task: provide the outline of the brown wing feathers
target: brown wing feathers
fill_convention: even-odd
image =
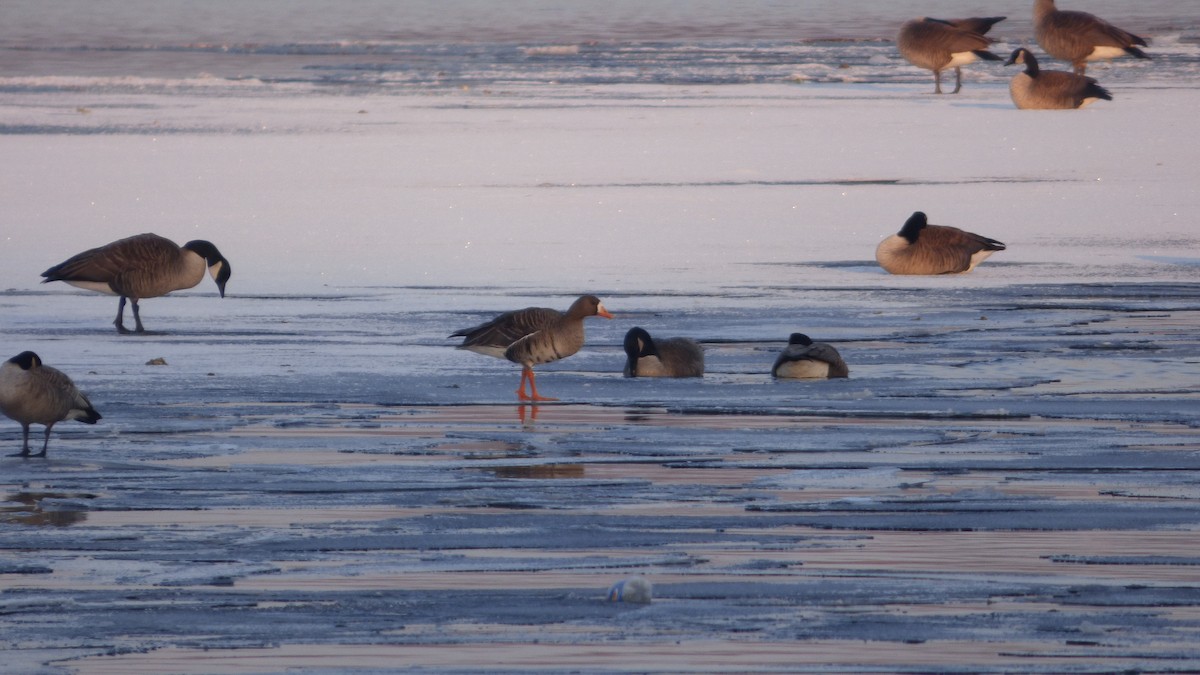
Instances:
[[[44,283],[55,281],[78,281],[108,283],[116,293],[128,294],[130,283],[140,273],[145,275],[161,265],[168,265],[178,257],[180,249],[173,242],[157,235],[147,233],[123,239],[82,252],[43,272]]]
[[[506,349],[520,339],[540,330],[563,316],[561,312],[549,308],[531,307],[523,309],[506,312],[489,321],[474,327],[457,331],[449,337],[465,337],[460,348],[489,347],[500,349]]]

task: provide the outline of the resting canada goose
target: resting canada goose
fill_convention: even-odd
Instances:
[[[31,423],[45,425],[45,438],[41,452],[33,456],[45,456],[52,427],[55,423],[65,420],[75,420],[88,424],[95,424],[101,417],[88,400],[76,387],[68,376],[53,367],[44,366],[38,355],[31,351],[24,351],[0,365],[0,412],[22,425],[23,434],[23,450],[14,456],[30,456],[29,437]]]
[[[1151,58],[1136,46],[1148,46],[1146,40],[1119,28],[1089,13],[1080,11],[1058,10],[1054,0],[1035,0],[1033,12],[1036,42],[1052,57],[1072,63],[1076,75],[1085,74],[1087,61],[1113,58],[1125,55],[1146,59]]]
[[[935,93],[941,94],[941,71],[952,66],[955,70],[956,84],[953,93],[958,93],[961,88],[961,66],[972,62],[977,58],[999,61],[1003,59],[986,49],[993,41],[969,28],[986,24],[987,28],[1005,17],[963,19],[952,21],[928,18],[921,18],[908,21],[902,26],[897,39],[897,46],[902,56],[915,66],[933,71],[935,78]]]
[[[45,282],[62,281],[81,288],[120,296],[118,312],[114,324],[120,333],[129,333],[122,321],[127,298],[131,302],[137,333],[145,332],[139,314],[139,300],[161,296],[174,291],[193,287],[200,283],[206,269],[215,281],[223,298],[231,272],[231,266],[212,243],[201,240],[189,241],[181,247],[167,239],[152,233],[146,233],[126,238],[80,253],[42,273]]]
[[[928,224],[926,214],[916,211],[906,222],[898,234],[887,237],[877,247],[876,258],[881,267],[891,274],[922,275],[968,272],[994,252],[1006,249],[1001,242],[953,227]]]
[[[1070,109],[1081,108],[1099,99],[1112,100],[1112,95],[1092,78],[1063,71],[1041,71],[1034,55],[1025,48],[1017,48],[1004,65],[1024,64],[1026,69],[1012,78],[1010,85],[1010,96],[1018,109]]]
[[[692,339],[679,337],[654,340],[647,331],[640,327],[634,327],[629,330],[624,339],[624,348],[627,358],[624,373],[625,377],[669,377],[674,378],[701,377],[704,373],[704,357],[702,347]]]
[[[465,337],[459,348],[509,360],[523,366],[518,395],[521,400],[544,401],[557,400],[539,396],[532,366],[562,359],[578,352],[584,344],[583,320],[590,316],[600,316],[611,320],[612,316],[603,306],[599,298],[593,295],[584,295],[575,300],[565,314],[554,309],[535,307],[506,312],[489,321],[474,327],[457,331],[449,337]],[[529,382],[531,393],[525,394],[525,381]]]
[[[772,376],[779,378],[846,378],[849,374],[848,367],[836,349],[827,343],[814,342],[806,334],[794,333],[790,336],[788,346],[779,355],[772,368]]]

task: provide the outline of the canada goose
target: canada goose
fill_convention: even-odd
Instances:
[[[891,274],[926,275],[965,272],[970,271],[995,251],[1005,250],[1005,245],[1001,242],[953,227],[928,224],[926,214],[916,211],[906,222],[898,234],[887,237],[877,247],[876,258],[881,267]]]
[[[779,355],[772,368],[771,375],[777,378],[846,378],[849,374],[849,368],[836,349],[827,343],[814,342],[806,334],[794,333],[790,336],[788,346]]]
[[[22,425],[23,434],[23,450],[14,456],[30,456],[29,440],[30,424],[45,424],[45,438],[41,452],[33,456],[45,456],[52,427],[55,423],[65,420],[75,420],[88,424],[95,424],[101,417],[84,394],[79,391],[68,376],[53,367],[44,366],[38,355],[31,351],[24,351],[0,365],[0,412]]]
[[[699,344],[692,339],[679,337],[655,340],[641,326],[629,329],[624,339],[624,348],[627,358],[624,373],[625,377],[671,377],[675,378],[700,377],[704,375],[704,358],[703,351]]]
[[[1072,63],[1076,75],[1085,74],[1087,61],[1113,58],[1125,55],[1146,59],[1151,58],[1136,46],[1148,46],[1146,40],[1119,28],[1089,13],[1080,11],[1058,10],[1054,0],[1035,0],[1033,12],[1036,42],[1052,57]]]
[[[1063,71],[1041,71],[1034,55],[1025,48],[1017,48],[1004,65],[1024,64],[1027,68],[1013,77],[1010,83],[1010,96],[1018,109],[1070,109],[1081,108],[1099,99],[1112,100],[1112,95],[1092,78]]]
[[[194,287],[201,281],[206,268],[215,281],[223,298],[232,267],[212,243],[201,240],[189,241],[181,247],[167,239],[152,233],[147,233],[129,237],[80,253],[42,273],[43,283],[62,281],[81,288],[120,296],[118,313],[114,323],[119,333],[129,333],[122,322],[126,299],[131,300],[137,333],[145,332],[139,314],[139,300],[161,296],[176,290]]]
[[[583,319],[592,315],[611,319],[612,315],[605,309],[599,298],[593,295],[584,295],[575,300],[565,314],[550,308],[533,307],[506,312],[485,323],[453,333],[450,337],[464,337],[460,348],[508,360],[523,366],[518,395],[521,400],[546,401],[557,400],[540,396],[537,390],[533,369],[534,365],[552,362],[573,355],[581,349],[584,343]],[[529,382],[531,393],[525,394],[525,381]]]
[[[902,26],[897,39],[897,46],[902,56],[915,66],[933,71],[935,78],[935,93],[941,94],[941,71],[952,66],[955,70],[956,84],[953,93],[958,93],[961,88],[961,66],[972,62],[977,58],[999,61],[1003,59],[985,49],[993,42],[981,33],[969,29],[986,24],[987,28],[1005,17],[988,17],[950,21],[930,18],[921,18],[908,21]]]

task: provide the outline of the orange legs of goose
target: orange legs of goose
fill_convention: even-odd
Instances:
[[[556,401],[559,399],[540,396],[537,391],[535,377],[531,366],[523,366],[521,381],[517,393],[520,400],[539,401]],[[529,382],[531,393],[526,395],[525,388],[525,384],[527,380]]]

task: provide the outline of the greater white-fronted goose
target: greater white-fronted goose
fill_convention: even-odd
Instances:
[[[702,377],[704,373],[704,357],[703,350],[697,342],[689,338],[677,337],[656,340],[640,326],[629,329],[624,339],[624,348],[627,358],[624,373],[625,377],[662,377],[675,378]]]
[[[1031,52],[1024,48],[1017,48],[1005,65],[1024,64],[1027,68],[1013,77],[1010,83],[1010,96],[1018,109],[1072,109],[1081,108],[1099,99],[1112,100],[1112,95],[1092,78],[1063,71],[1040,71],[1037,60]]]
[[[1137,47],[1148,45],[1145,39],[1115,26],[1087,12],[1066,10],[1057,10],[1055,0],[1035,0],[1033,11],[1036,41],[1052,57],[1072,63],[1075,74],[1084,75],[1087,61],[1112,58],[1128,55],[1144,59],[1151,58]]]
[[[928,224],[927,217],[923,212],[915,212],[896,235],[889,236],[877,246],[876,258],[881,267],[891,274],[914,275],[931,275],[951,273],[968,272],[993,253],[1005,249],[1005,245],[998,241],[953,227]]]
[[[194,287],[202,280],[206,269],[215,281],[223,298],[232,267],[211,242],[200,240],[189,241],[181,247],[165,238],[149,232],[129,237],[80,253],[42,273],[43,283],[62,281],[81,288],[120,296],[118,313],[114,323],[119,333],[130,333],[123,325],[123,314],[127,299],[131,301],[137,333],[145,332],[139,314],[139,300],[162,296],[173,291]]]
[[[849,368],[836,349],[827,343],[815,342],[804,333],[792,333],[788,345],[776,360],[772,368],[772,376],[779,378],[811,379],[816,378],[846,378],[849,374]]]
[[[65,420],[74,420],[88,424],[95,424],[101,417],[84,394],[80,392],[68,376],[55,368],[44,365],[38,355],[31,351],[24,351],[0,365],[0,412],[22,425],[23,443],[22,451],[13,456],[30,456],[29,437],[31,423],[45,425],[45,436],[42,451],[32,456],[45,456],[52,427],[55,423]]]
[[[552,362],[573,355],[581,349],[584,343],[583,319],[591,316],[612,317],[596,295],[583,295],[576,300],[565,313],[550,308],[532,307],[504,313],[489,321],[474,327],[457,331],[449,337],[464,337],[460,348],[507,360],[522,365],[522,375],[517,395],[522,400],[551,401],[556,399],[539,396],[532,366]],[[526,380],[530,386],[530,394],[525,393]]]
[[[985,24],[989,27],[1005,17],[961,19],[952,21],[922,17],[906,22],[901,28],[897,38],[897,46],[902,56],[915,66],[933,71],[935,78],[935,93],[941,94],[941,70],[954,67],[956,75],[956,84],[953,93],[958,93],[961,88],[961,66],[973,62],[977,58],[999,61],[1003,59],[985,49],[991,44],[992,40],[969,28]]]

